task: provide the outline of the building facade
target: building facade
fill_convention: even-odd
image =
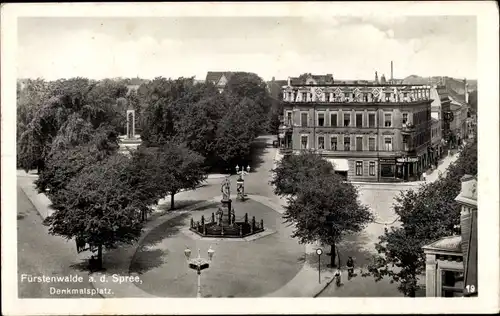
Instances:
[[[441,125],[441,121],[433,117],[431,119],[431,140],[430,161],[433,165],[437,165],[440,158],[443,154],[442,142]]]
[[[477,296],[478,292],[477,275],[477,178],[470,175],[464,175],[462,179],[461,191],[455,200],[461,205],[460,224],[460,232],[455,235],[442,238],[430,244],[423,247],[426,258],[426,297],[450,297]]]
[[[323,156],[334,164],[335,170],[353,181],[382,182],[394,182],[417,179],[430,163],[429,154],[431,143],[431,102],[429,86],[407,86],[376,83],[368,84],[316,84],[311,79],[302,84],[292,84],[290,79],[287,85],[283,87],[284,123],[280,130],[280,145],[284,152],[297,153],[303,150],[318,150]]]

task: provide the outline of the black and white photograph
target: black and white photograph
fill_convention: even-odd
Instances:
[[[157,313],[276,313],[473,312],[498,310],[499,256],[498,177],[498,37],[498,9],[493,2],[402,3],[228,3],[9,4],[2,8],[2,31],[16,25],[2,40],[2,293],[9,292],[7,314],[62,313],[66,314]],[[17,307],[36,298],[40,308]]]

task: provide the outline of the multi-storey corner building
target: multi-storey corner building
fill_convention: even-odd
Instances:
[[[290,81],[282,88],[284,104],[284,123],[280,130],[280,145],[284,153],[294,153],[309,149],[317,150],[327,159],[333,163],[336,171],[353,181],[390,182],[416,179],[420,173],[424,171],[430,163],[431,139],[431,109],[430,86],[422,85],[407,85],[370,83],[315,84],[311,79],[302,84]]]

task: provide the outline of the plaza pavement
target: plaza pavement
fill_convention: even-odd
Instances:
[[[214,195],[220,202],[220,181],[225,175],[209,177],[203,187],[193,191],[186,191],[178,193],[175,198],[176,208],[185,208],[179,211],[167,212],[169,208],[169,197],[164,198],[164,203],[160,203],[155,212],[149,219],[143,236],[147,236],[151,229],[172,219],[176,216],[186,212],[186,207],[191,209],[205,205],[215,204]],[[104,264],[107,269],[107,282],[101,282],[101,278],[104,274],[94,273],[94,288],[109,288],[112,293],[108,297],[152,297],[154,296],[142,290],[137,286],[131,283],[123,283],[119,285],[113,282],[109,282],[109,275],[114,271],[123,275],[124,271],[129,271],[130,258],[135,254],[135,247],[130,247],[104,253]],[[304,260],[303,266],[293,278],[282,287],[265,295],[272,297],[301,297],[314,296],[321,291],[331,278],[331,274],[326,271],[321,272],[321,283],[319,283],[317,269],[309,265],[307,260]],[[270,166],[266,166],[266,161],[271,163],[272,159],[263,158],[264,169],[260,172],[252,172],[247,179],[247,191],[252,199],[274,210],[279,213],[283,212],[282,206],[284,201],[274,195],[267,185],[268,178],[262,175],[269,174]],[[43,218],[50,214],[50,200],[43,194],[38,194],[35,190],[33,183],[37,175],[26,174],[22,171],[18,171],[18,184],[34,204]],[[306,257],[315,255],[315,248],[309,244],[305,246]],[[272,193],[271,197],[258,194],[253,194],[250,188],[259,189],[265,194]],[[265,154],[274,156],[274,149],[268,147]],[[231,182],[235,184],[236,176],[231,176]],[[263,187],[262,180],[267,181]],[[194,282],[186,285],[191,287]]]
[[[315,296],[321,293],[321,296],[371,296],[370,293],[379,294],[388,293],[392,296],[398,295],[393,290],[396,285],[385,285],[381,282],[374,285],[367,282],[368,278],[355,278],[350,282],[356,286],[344,286],[338,289],[331,287],[325,287],[332,281],[332,271],[324,268],[329,258],[325,254],[322,258],[321,285],[318,281],[317,258],[314,252],[317,246],[313,245],[305,245],[305,258],[303,266],[295,276],[281,288],[265,296],[275,297],[294,297]],[[356,238],[349,240],[339,247],[343,254],[353,253],[360,266],[373,250],[371,246],[375,243],[385,227],[381,223],[387,223],[394,220],[390,204],[394,196],[402,189],[417,187],[419,183],[403,188],[397,185],[389,186],[383,186],[371,183],[358,184],[360,188],[360,197],[362,202],[375,209],[379,223],[372,223]],[[246,191],[252,199],[270,208],[279,213],[283,213],[284,200],[274,195],[271,188],[267,183],[270,176],[269,172],[275,165],[278,150],[269,146],[265,146],[261,150],[261,162],[259,167],[254,169],[245,180]],[[168,213],[169,203],[161,203],[146,225],[152,227],[168,221],[177,215],[185,213],[187,208],[193,208],[208,203],[215,203],[214,197],[220,196],[220,187],[221,179],[227,175],[208,176],[207,182],[201,188],[191,191],[186,191],[175,194],[176,207],[185,209]],[[43,218],[50,213],[50,202],[44,194],[37,194],[32,184],[36,176],[23,174],[22,170],[18,172],[18,184],[33,203]],[[113,293],[111,297],[149,297],[153,296],[131,283],[125,283],[118,286],[112,282],[103,283],[99,281],[100,274],[95,274],[94,286],[111,288]],[[129,267],[123,266],[130,263],[125,257],[134,255],[136,249],[131,248],[116,252],[116,256],[105,255],[105,266],[110,267],[110,271],[128,271]],[[427,177],[428,181],[436,181],[439,171],[445,172],[448,165],[456,159],[456,155],[446,157],[434,173]],[[237,176],[231,176],[231,183],[235,183]],[[273,139],[266,139],[268,145]],[[169,197],[165,197],[165,202],[169,201]],[[147,235],[147,228],[143,236]]]

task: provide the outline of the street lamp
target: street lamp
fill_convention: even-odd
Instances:
[[[237,193],[239,197],[243,200],[245,198],[244,187],[244,176],[250,172],[250,166],[247,166],[245,172],[245,168],[242,166],[240,171],[239,172],[240,168],[237,164],[236,169],[236,173],[241,176],[239,178],[237,181]]]
[[[210,246],[208,250],[208,260],[204,258],[201,258],[200,251],[200,249],[198,249],[198,257],[193,259],[190,259],[191,254],[191,250],[187,247],[184,251],[189,268],[190,268],[197,271],[197,296],[198,298],[202,297],[201,294],[201,271],[208,268],[211,261],[215,252]]]
[[[321,265],[320,267],[321,262],[320,259],[321,261],[321,256],[323,252],[324,251],[320,248],[318,248],[317,250],[316,248],[316,253],[318,256],[318,276],[319,284],[321,284]]]

